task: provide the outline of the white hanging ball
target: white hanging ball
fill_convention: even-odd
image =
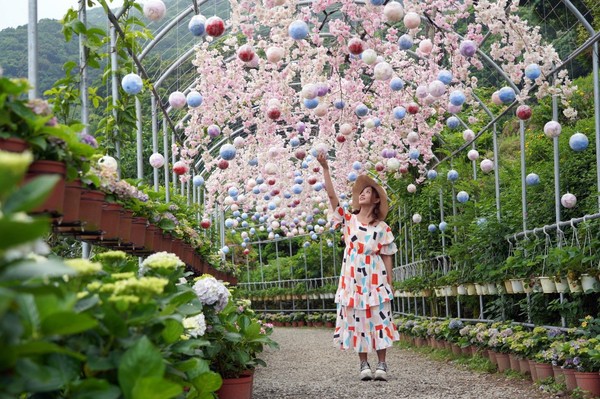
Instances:
[[[432,96],[436,98],[440,97],[446,93],[446,86],[442,81],[438,80],[435,80],[428,84],[428,93]]]
[[[327,154],[329,151],[329,147],[327,143],[321,142],[322,143],[317,143],[314,147],[317,153],[317,154],[322,153]]]
[[[244,146],[245,144],[245,139],[239,136],[234,139],[233,144],[236,148],[240,148]]]
[[[421,222],[422,220],[422,216],[420,214],[416,213],[414,215],[413,213],[412,219],[413,223],[417,223],[417,224]]]
[[[374,50],[370,49],[367,49],[363,51],[361,55],[361,59],[368,65],[372,65],[376,63],[377,59],[377,54]]]
[[[153,21],[161,20],[165,16],[166,12],[166,7],[162,0],[147,0],[143,7],[144,16]]]
[[[319,117],[323,117],[327,114],[328,110],[328,106],[326,104],[322,103],[316,107],[314,111],[315,115]]]
[[[387,168],[390,170],[394,171],[399,169],[400,167],[400,161],[396,158],[391,158],[387,160]]]
[[[316,98],[318,93],[317,89],[318,89],[316,85],[311,83],[307,83],[309,84],[304,85],[301,91],[301,96],[306,99],[312,99]]]
[[[418,98],[426,98],[429,93],[428,86],[426,85],[419,85],[416,89],[415,93]]]
[[[386,62],[380,62],[375,66],[374,71],[374,78],[377,80],[381,80],[386,81],[392,78],[394,72],[390,64]]]
[[[417,132],[413,131],[409,132],[406,138],[409,143],[413,144],[417,143],[419,139],[419,135]]]
[[[272,63],[276,63],[280,61],[283,57],[285,53],[284,49],[280,47],[269,47],[266,51],[266,56],[268,61]]]
[[[353,131],[353,125],[352,125],[348,123],[345,123],[341,125],[339,130],[342,135],[346,136],[350,135]]]
[[[488,159],[484,159],[483,161],[482,159],[480,166],[481,170],[485,173],[489,173],[490,172],[494,169],[494,165],[493,161]]]
[[[184,107],[186,105],[187,101],[185,94],[180,91],[176,91],[172,93],[171,93],[168,100],[171,107],[175,109],[180,109]]]
[[[110,171],[116,172],[118,167],[118,164],[115,158],[111,157],[112,156],[105,155],[98,160],[98,164],[103,168]]]
[[[230,208],[232,212],[235,212],[239,210],[239,205],[235,203],[233,203]],[[236,220],[234,220],[234,227],[237,227],[238,223],[238,221]]]
[[[420,24],[421,20],[420,16],[417,13],[413,12],[410,12],[406,13],[403,19],[404,25],[409,29],[413,29],[417,28]]]
[[[383,12],[388,22],[398,22],[403,19],[405,14],[403,6],[399,3],[395,1],[391,1],[385,5]]]
[[[407,191],[410,193],[414,193],[418,190],[417,189],[416,185],[412,184],[408,184],[410,185],[407,185]]]
[[[423,54],[428,55],[432,52],[433,46],[433,44],[431,40],[429,39],[423,39],[425,40],[421,40],[419,44],[419,49]]]
[[[277,174],[277,165],[274,163],[270,162],[265,164],[264,169],[265,173],[269,175],[273,175]]]
[[[544,132],[546,136],[550,138],[554,138],[559,137],[560,134],[562,129],[560,123],[559,123],[555,121],[550,121],[545,124],[544,128]]]
[[[565,193],[561,198],[561,204],[566,208],[572,208],[576,205],[577,201],[577,200],[576,196],[570,193]]]
[[[356,140],[356,142],[357,146],[362,148],[368,146],[369,144],[368,140],[362,137],[361,137]]]
[[[150,165],[154,168],[160,168],[164,166],[165,162],[165,160],[162,154],[158,153],[155,153],[150,156],[149,161]]]
[[[478,159],[479,157],[479,152],[476,150],[473,149],[469,151],[468,152],[467,156],[469,160],[474,161]]]
[[[230,206],[234,203],[234,199],[232,197],[228,196],[224,198],[223,204],[226,206]]]
[[[463,139],[468,142],[468,141],[472,141],[475,137],[475,133],[471,130],[469,129],[467,129],[463,131]]]

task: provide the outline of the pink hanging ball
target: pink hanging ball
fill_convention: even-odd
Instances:
[[[555,121],[550,121],[545,124],[544,128],[544,132],[547,137],[552,138],[558,138],[561,133],[562,128],[560,124],[561,123],[559,123]]]
[[[185,94],[179,91],[174,91],[176,92],[171,93],[168,100],[171,107],[175,109],[180,109],[184,107],[186,105],[187,101]]]
[[[419,49],[423,54],[428,55],[432,52],[433,46],[433,44],[431,40],[429,39],[423,39],[419,44]]]
[[[497,105],[502,105],[503,103],[499,96],[499,92],[497,91],[495,91],[492,95],[491,99],[494,104]]]
[[[565,193],[561,198],[561,204],[566,208],[572,208],[576,205],[577,201],[577,200],[576,196],[570,193]]]
[[[419,27],[421,20],[420,16],[416,13],[414,12],[409,12],[407,13],[406,13],[403,19],[404,25],[405,25],[407,29],[414,29],[418,27]]]
[[[182,175],[188,172],[189,171],[189,167],[185,162],[181,161],[177,161],[173,166],[173,172],[177,175]]]
[[[494,169],[494,165],[493,161],[488,159],[484,159],[483,161],[482,159],[480,166],[481,170],[485,173],[489,173],[490,172]]]
[[[460,113],[462,110],[462,105],[456,105],[449,103],[447,107],[448,112],[455,114]]]
[[[467,156],[469,160],[474,161],[478,159],[479,157],[479,153],[477,150],[471,149],[473,150],[468,151]]]
[[[164,166],[165,162],[165,160],[162,154],[158,153],[155,153],[150,156],[149,161],[150,165],[154,168],[160,168]]]
[[[285,52],[283,48],[279,47],[269,47],[266,51],[266,56],[268,61],[272,63],[276,63],[280,61],[283,57]]]
[[[165,16],[166,12],[166,7],[163,1],[159,0],[147,0],[143,6],[143,10],[144,16],[152,21],[159,21]]]
[[[240,46],[237,51],[237,55],[240,60],[244,62],[250,62],[254,58],[255,54],[254,50],[252,46],[248,44],[243,44],[245,45]]]

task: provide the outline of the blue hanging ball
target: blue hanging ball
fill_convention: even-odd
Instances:
[[[437,172],[436,170],[429,170],[427,173],[427,178],[431,180],[437,178],[438,173]]]
[[[257,166],[258,164],[258,160],[257,158],[253,158],[248,161],[248,164],[251,166]]]
[[[121,84],[122,87],[125,92],[130,95],[135,95],[141,92],[143,86],[143,82],[140,76],[134,73],[130,73],[123,77]]]
[[[274,202],[269,202],[268,205],[268,209],[270,210],[274,210],[278,207],[277,206]]]
[[[306,229],[309,231],[313,231],[314,229],[313,225],[311,224],[310,224],[306,226]]]
[[[255,194],[260,194],[260,190],[259,187],[255,186],[252,190],[252,193]]]
[[[354,163],[353,161],[352,168],[357,171],[358,171],[362,169],[362,163],[359,161],[355,161]]]
[[[259,176],[259,177],[256,178],[257,185],[258,184],[263,184],[264,182],[264,178]]]
[[[203,102],[203,98],[201,94],[199,92],[195,91],[191,91],[187,94],[186,99],[187,105],[192,108],[196,108],[200,106]]]
[[[569,140],[569,145],[571,149],[577,152],[579,152],[583,151],[587,149],[589,144],[589,140],[587,136],[583,133],[577,132],[572,135]]]
[[[318,239],[318,235],[315,233],[314,232],[311,236],[312,241],[313,240],[317,240]]]
[[[286,191],[285,191],[283,195],[285,199],[289,199],[293,196],[292,195],[290,192]]]
[[[413,160],[414,160],[418,159],[420,155],[420,151],[418,149],[414,148],[409,151],[409,158]]]
[[[307,169],[309,167],[308,163],[309,162],[303,161],[301,165],[301,166],[303,169]]]
[[[446,122],[447,127],[453,130],[458,128],[460,125],[460,121],[457,117],[453,116],[452,116],[448,118]]]
[[[384,4],[385,0],[370,0],[370,2],[372,5],[379,6]]]
[[[289,35],[292,39],[296,40],[300,40],[305,39],[308,35],[309,30],[308,26],[305,21],[300,20],[296,20],[289,25],[288,30]]]
[[[290,138],[290,144],[292,147],[296,147],[300,145],[300,141],[299,138],[295,137],[294,136],[291,140]]]
[[[292,192],[297,195],[301,193],[303,191],[303,187],[299,184],[295,184],[292,188]]]
[[[318,219],[317,223],[321,226],[323,226],[327,223],[325,219],[319,218],[321,219]]]
[[[269,201],[271,198],[272,197],[268,194],[265,194],[263,197],[263,198],[265,201]]]
[[[455,181],[458,179],[459,175],[457,171],[455,170],[449,170],[447,174],[447,179],[450,181]]]
[[[227,246],[223,246],[221,249],[221,250],[224,254],[228,254],[230,251],[229,247]]]
[[[526,184],[530,186],[532,186],[536,185],[540,183],[540,179],[538,175],[534,173],[531,173],[526,176]]]
[[[461,203],[466,203],[469,199],[469,194],[465,191],[460,191],[456,196],[457,201]]]
[[[526,77],[532,80],[534,80],[538,78],[541,74],[541,69],[539,65],[537,64],[531,64],[526,67],[525,72]]]
[[[321,191],[323,188],[323,184],[320,182],[318,182],[313,185],[313,189],[316,191]]]
[[[349,173],[347,177],[348,181],[352,182],[356,181],[357,177],[358,177],[356,173],[352,171],[352,172]]]
[[[477,219],[476,224],[479,226],[481,226],[487,223],[487,219],[483,217],[481,217]]]
[[[244,212],[244,213],[241,214],[241,218],[244,220],[248,219],[248,214]]]
[[[297,184],[302,184],[304,181],[302,177],[298,176],[296,178],[295,176],[294,183]]]
[[[260,217],[259,218],[259,223],[263,223],[265,222],[265,218],[266,217],[262,216]]]
[[[393,113],[395,119],[399,120],[403,119],[406,115],[406,110],[405,108],[401,106],[398,106],[394,108]]]
[[[339,110],[343,109],[345,106],[345,102],[341,100],[338,100],[334,102],[334,107]]]
[[[304,242],[303,247],[305,247],[305,248],[310,246],[310,243],[308,242]]]
[[[414,42],[412,36],[408,34],[404,34],[399,38],[398,43],[398,45],[401,50],[406,50],[410,49],[413,45]]]
[[[236,210],[236,211],[233,212],[233,216],[237,218],[240,217],[240,212]]]
[[[197,175],[199,176],[194,176],[193,181],[193,183],[194,187],[198,187],[203,186],[205,182],[203,178],[204,177]]]
[[[365,104],[361,103],[359,103],[355,108],[355,114],[360,117],[366,116],[368,114],[369,110],[369,109]]]
[[[515,101],[516,97],[516,94],[513,88],[505,86],[501,88],[498,92],[498,96],[501,101],[505,104],[509,104]]]
[[[188,23],[188,28],[192,35],[197,37],[202,36],[205,34],[205,27],[206,19],[204,16],[200,15],[194,15],[190,20],[189,25]]]
[[[225,220],[224,224],[226,228],[232,228],[234,226],[234,222],[233,220],[228,218],[228,219]]]
[[[439,226],[439,230],[443,232],[447,229],[447,223],[445,221],[441,221],[443,222],[440,222]]]
[[[371,119],[374,125],[374,127],[379,127],[381,125],[381,121],[378,117],[375,117],[371,118]]]
[[[255,228],[250,228],[249,233],[250,235],[254,235],[256,232]]]
[[[464,93],[460,90],[455,90],[451,92],[449,96],[449,100],[451,104],[456,106],[460,106],[465,102],[466,98]]]
[[[395,77],[390,80],[390,86],[391,90],[396,91],[403,89],[404,85],[404,81],[401,79],[397,77]]]
[[[302,172],[297,170],[294,172],[294,176],[299,177],[297,176],[302,176]]]
[[[452,72],[448,70],[440,70],[438,74],[437,79],[441,81],[446,85],[448,85],[452,82],[453,76]]]
[[[236,155],[236,149],[234,145],[230,144],[224,144],[220,149],[219,153],[222,159],[229,161],[230,160],[234,159]]]
[[[315,99],[305,99],[303,100],[304,106],[308,109],[315,109],[319,104],[319,102],[317,98],[313,98]]]
[[[230,197],[237,197],[239,193],[239,190],[235,187],[231,187],[228,189],[228,193]]]
[[[429,232],[433,233],[437,231],[437,226],[434,224],[429,224],[428,229]]]

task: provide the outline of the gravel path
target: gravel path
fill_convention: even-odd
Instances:
[[[508,380],[499,374],[488,374],[472,372],[449,363],[434,361],[412,351],[395,348],[388,349],[387,359],[388,367],[388,382],[369,381],[360,381],[358,377],[358,357],[354,352],[337,350],[332,343],[332,330],[319,328],[276,328],[271,337],[281,345],[279,350],[266,350],[261,357],[269,364],[266,368],[258,367],[255,374],[253,399],[296,399],[303,398],[336,399],[346,398],[357,399],[389,398],[434,399],[441,398],[481,399],[547,399],[552,396],[541,392],[532,384],[526,381]],[[373,368],[376,363],[376,356],[374,352],[368,359]]]

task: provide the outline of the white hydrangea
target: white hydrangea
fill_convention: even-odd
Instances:
[[[206,330],[206,323],[204,314],[201,313],[193,317],[185,318],[183,321],[183,325],[189,335],[195,338],[199,337],[204,335]]]
[[[205,305],[214,305],[217,312],[219,312],[224,309],[228,302],[230,293],[226,286],[213,277],[211,275],[200,279],[194,284],[193,289],[201,302]]]
[[[180,267],[184,267],[185,263],[181,261],[177,255],[163,251],[151,255],[142,262],[142,267],[151,269],[155,268],[172,269],[176,269]]]

